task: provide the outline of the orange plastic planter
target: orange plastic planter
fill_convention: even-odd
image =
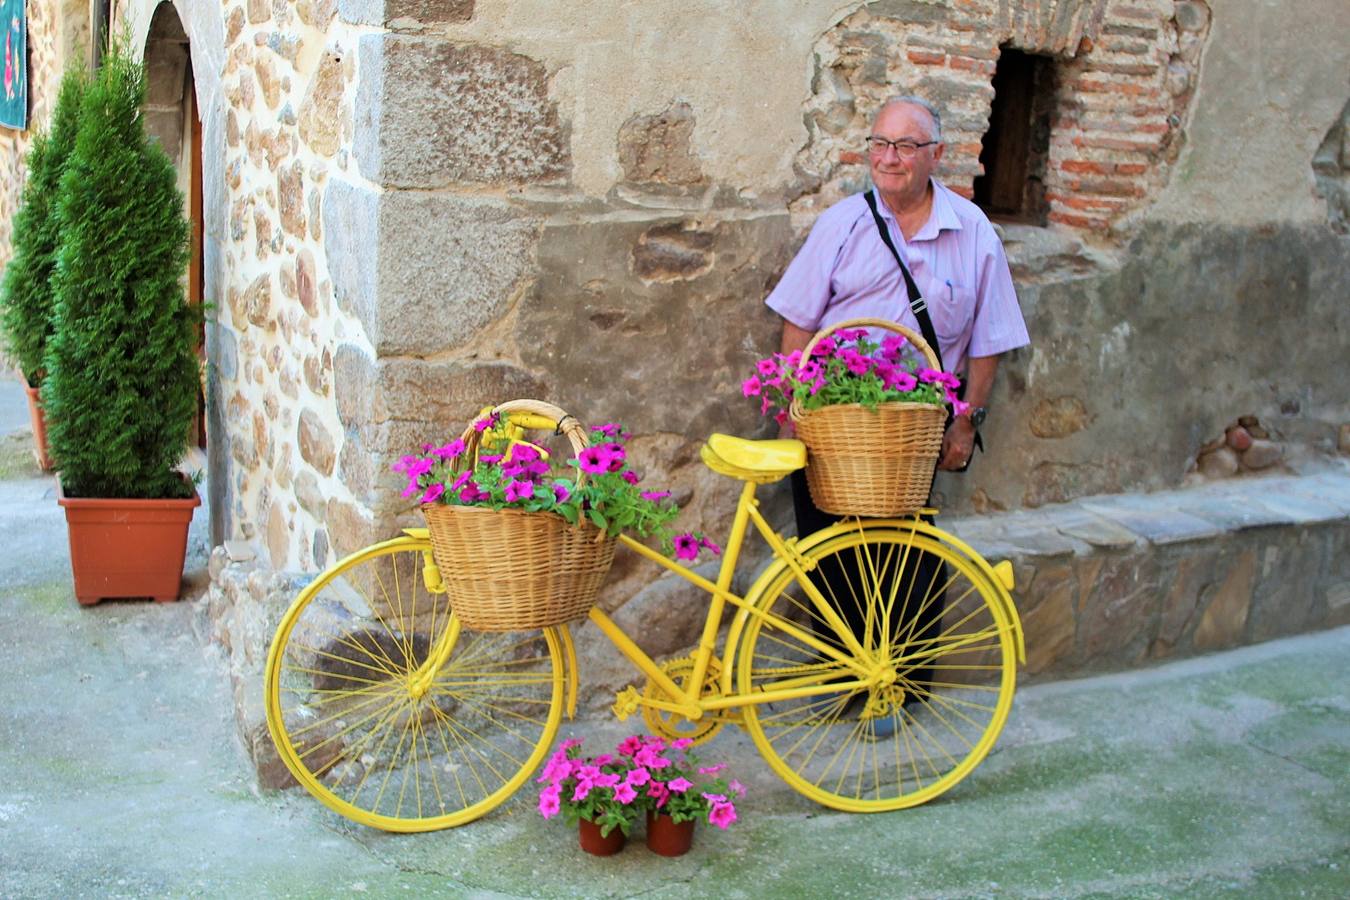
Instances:
[[[188,531],[194,511],[201,502],[199,494],[187,499],[156,500],[67,498],[58,481],[58,504],[65,509],[76,598],[81,605],[92,605],[105,598],[148,597],[158,602],[171,602],[179,597]]]
[[[34,442],[34,454],[41,471],[51,471],[53,467],[53,462],[48,452],[47,435],[45,417],[41,403],[40,388],[35,388],[28,385],[25,378],[24,385],[27,397]]]
[[[621,829],[616,827],[608,835],[602,836],[600,826],[584,819],[580,819],[578,823],[579,827],[579,841],[581,849],[593,855],[602,856],[610,856],[622,850],[626,841],[626,837]]]

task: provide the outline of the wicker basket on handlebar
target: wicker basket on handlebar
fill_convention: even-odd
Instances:
[[[590,610],[613,561],[616,540],[584,520],[573,526],[556,513],[428,503],[420,507],[430,530],[433,553],[448,594],[450,606],[465,628],[490,632],[518,631],[558,625],[584,617]],[[557,422],[577,455],[588,446],[586,427],[559,408],[539,401],[519,400],[496,406],[492,412],[505,417],[515,412],[541,416]],[[472,425],[464,432],[465,452],[459,457],[465,469],[474,466],[482,436]]]
[[[871,410],[859,404],[838,404],[807,411],[794,399],[790,412],[797,435],[808,447],[807,482],[813,502],[820,509],[831,514],[882,517],[911,514],[926,505],[942,443],[946,414],[945,406],[910,402],[886,402]],[[867,327],[883,328],[902,335],[925,356],[930,368],[940,368],[937,358],[922,336],[899,324],[877,319],[857,319],[840,322],[816,333],[801,355],[804,365],[819,342],[840,329]]]

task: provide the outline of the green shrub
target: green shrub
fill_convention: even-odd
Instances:
[[[8,352],[31,386],[39,386],[43,377],[43,356],[53,328],[53,299],[51,281],[60,238],[55,208],[61,177],[74,145],[82,98],[87,85],[87,75],[80,69],[71,69],[63,76],[49,131],[36,136],[29,151],[27,180],[12,227],[12,257],[5,270],[0,300],[3,305],[2,319]]]
[[[188,256],[189,228],[172,163],[144,131],[141,109],[146,92],[144,66],[131,59],[125,39],[113,47],[83,97],[74,149],[62,177],[56,209],[62,235],[54,277],[55,329],[47,349],[44,400],[50,420],[49,443],[68,496],[142,498],[191,496],[192,488],[174,470],[187,445],[189,425],[196,409],[198,374],[194,335],[199,313],[187,304],[183,282]]]

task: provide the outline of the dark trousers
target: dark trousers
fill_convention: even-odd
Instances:
[[[898,572],[892,569],[891,578],[901,578],[891,616],[893,638],[908,637],[911,642],[933,640],[940,634],[949,570],[945,563],[933,555],[917,550],[910,550]],[[849,559],[840,560],[828,559],[821,562],[811,576],[828,599],[832,596],[841,599],[839,612],[861,643],[865,640],[863,614],[851,601],[843,600],[852,596],[859,585],[857,573],[842,571]],[[844,518],[819,510],[811,500],[803,469],[792,472],[791,481],[798,535],[802,537],[834,524]],[[918,684],[924,694],[932,690],[933,671],[929,666],[921,665],[899,670],[905,680]],[[881,586],[881,596],[888,596],[894,582],[888,578]],[[919,650],[929,645],[919,644]]]

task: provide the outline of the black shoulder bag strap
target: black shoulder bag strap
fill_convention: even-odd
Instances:
[[[912,276],[899,253],[890,235],[884,219],[879,212],[874,191],[868,190],[864,195],[881,237],[895,259],[904,279],[911,308],[918,322],[923,337],[935,353],[941,370],[946,371],[940,347],[927,305]],[[984,447],[981,435],[976,431],[974,445],[983,451]],[[950,426],[952,419],[952,412],[949,408],[945,427]],[[958,392],[958,396],[964,395],[964,383]],[[964,471],[970,464],[969,458],[965,466],[960,471]]]
[[[910,307],[918,322],[923,338],[933,350],[939,362],[939,368],[945,371],[941,350],[926,302],[899,253],[890,235],[885,222],[878,209],[875,193],[869,189],[864,195],[882,239],[893,256],[898,265],[906,285]]]

